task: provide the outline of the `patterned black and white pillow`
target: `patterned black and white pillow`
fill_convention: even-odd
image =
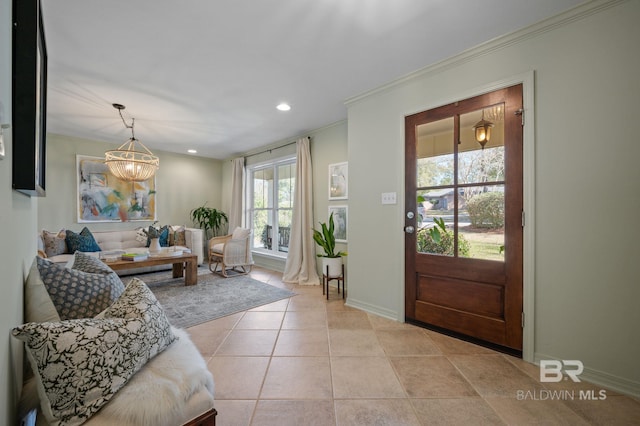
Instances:
[[[11,334],[26,343],[28,357],[38,382],[38,391],[44,415],[51,424],[81,424],[94,414],[113,397],[146,362],[161,352],[177,339],[161,306],[153,294],[141,280],[133,279],[119,299],[105,313],[106,318],[69,320],[58,322],[28,323],[13,329]]]
[[[53,263],[45,259],[38,258],[37,263],[41,278],[59,315],[62,320],[84,318],[92,318],[115,302],[124,290],[124,285],[116,273],[93,273],[67,268],[61,265]]]
[[[110,267],[98,258],[94,256],[89,255],[78,251],[74,253],[74,259],[72,269],[80,270],[80,271],[92,273],[104,273],[108,274],[114,272]]]

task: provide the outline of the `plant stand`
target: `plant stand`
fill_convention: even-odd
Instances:
[[[326,297],[329,301],[329,282],[333,280],[338,280],[338,294],[340,294],[340,283],[342,283],[342,298],[345,299],[345,283],[344,264],[342,264],[341,275],[331,277],[329,274],[329,268],[328,264],[323,272],[322,282],[323,288],[323,296],[326,288]]]

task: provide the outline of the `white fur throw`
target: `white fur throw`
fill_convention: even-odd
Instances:
[[[204,389],[211,395],[209,408],[213,408],[214,381],[205,361],[184,330],[172,328],[178,340],[139,370],[123,388],[119,390],[107,405],[99,412],[85,423],[88,426],[115,425],[132,425],[141,426],[178,425],[188,420],[186,407],[191,396]]]

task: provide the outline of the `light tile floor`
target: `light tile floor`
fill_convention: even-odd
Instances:
[[[347,307],[335,288],[331,288],[330,301],[325,300],[320,286],[295,286],[282,283],[280,273],[255,267],[251,277],[278,287],[288,288],[297,293],[294,297],[188,328],[193,340],[204,356],[215,379],[217,422],[218,426],[267,425],[459,425],[532,424],[607,425],[640,424],[640,400],[606,390],[606,400],[579,400],[579,390],[595,390],[597,395],[600,387],[584,382],[578,383],[543,384],[538,381],[538,367],[519,359],[421,328],[396,322]],[[567,391],[554,394],[564,396],[562,400],[550,397],[550,391]]]

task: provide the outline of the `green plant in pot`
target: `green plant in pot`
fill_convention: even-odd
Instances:
[[[207,207],[206,203],[203,205],[190,211],[190,216],[194,224],[197,224],[200,228],[204,230],[205,239],[208,239],[212,237],[218,236],[220,231],[224,225],[228,223],[228,217],[223,211],[215,209],[216,208]],[[211,236],[209,236],[209,231],[211,231]]]
[[[333,213],[330,214],[328,223],[320,223],[321,227],[321,231],[314,229],[313,232],[313,240],[324,250],[324,254],[317,254],[317,256],[323,258],[323,262],[322,267],[323,273],[327,273],[327,267],[329,268],[328,273],[330,278],[342,275],[342,257],[347,255],[347,252],[340,251],[336,251],[336,244],[334,232],[334,226]]]

